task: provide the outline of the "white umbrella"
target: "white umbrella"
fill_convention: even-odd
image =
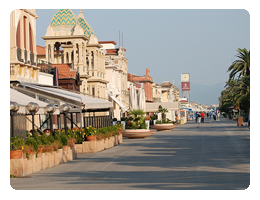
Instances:
[[[144,112],[145,110],[145,101],[146,103],[145,98],[145,92],[143,86],[143,84],[141,84],[141,88],[139,88],[138,99],[138,103],[139,109],[143,110]]]
[[[137,109],[137,103],[136,90],[135,86],[131,83],[130,82],[129,91],[129,106],[130,110]]]
[[[133,91],[134,89],[133,96],[133,109],[138,109],[137,96],[136,90],[136,86],[133,86]]]

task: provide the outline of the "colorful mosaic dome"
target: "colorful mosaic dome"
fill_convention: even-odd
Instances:
[[[80,17],[79,19],[78,17],[78,21],[80,25],[83,29],[84,31],[84,35],[89,35],[94,34],[94,32],[92,28],[85,20],[85,19]]]
[[[69,9],[59,9],[53,17],[51,22],[51,26],[59,26],[64,25],[75,26],[77,22],[77,19],[73,12]]]

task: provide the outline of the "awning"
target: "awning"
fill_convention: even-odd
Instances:
[[[85,110],[90,109],[103,109],[113,107],[113,105],[111,102],[104,100],[90,97],[73,91],[69,91],[64,89],[59,88],[45,87],[40,86],[36,85],[28,84],[23,83],[23,85],[36,90],[51,94],[56,96],[56,98],[60,98],[66,101],[73,101],[76,103],[81,103]]]
[[[115,98],[117,97],[111,96],[109,95],[113,101],[114,101],[118,104],[119,108],[120,106],[123,111],[127,111],[128,110],[126,106],[125,106],[117,99]]]
[[[177,102],[156,102],[152,103],[146,103],[146,110],[144,111],[149,112],[157,112],[159,107],[160,104],[163,108],[169,109],[167,110],[178,111],[179,109],[179,103]]]
[[[11,88],[10,89],[10,101],[13,101],[18,103],[20,107],[18,111],[19,114],[29,114],[28,109],[27,111],[26,106],[29,102],[33,102],[38,104],[39,106],[39,111],[35,114],[46,114],[44,108],[46,107],[47,103],[44,102],[37,99],[31,97],[15,90]],[[55,114],[59,114],[59,109],[55,109],[57,110],[53,113]]]

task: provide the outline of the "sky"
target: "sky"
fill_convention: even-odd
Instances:
[[[150,69],[150,74],[156,83],[160,84],[164,81],[170,81],[180,88],[180,81],[181,73],[190,73],[190,78],[191,84],[199,85],[200,89],[204,86],[213,85],[226,82],[228,78],[227,69],[236,58],[236,49],[241,48],[250,49],[250,15],[247,10],[243,9],[170,9],[82,9],[85,18],[92,28],[99,41],[115,41],[118,45],[122,46],[127,50],[125,55],[128,60],[128,72],[138,75],[144,75],[147,67]],[[45,42],[41,37],[45,35],[47,28],[58,9],[36,9],[36,12],[39,17],[36,21],[36,31],[37,45],[44,46]],[[200,103],[212,104],[217,102],[217,98],[205,97],[205,101]],[[79,13],[79,9],[71,9],[77,17]],[[196,102],[195,95],[191,100]],[[219,95],[221,90],[214,92]],[[120,42],[119,39],[119,31],[120,33]]]

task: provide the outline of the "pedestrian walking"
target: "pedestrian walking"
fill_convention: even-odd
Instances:
[[[201,113],[201,123],[204,123],[204,119],[205,115],[202,111]]]
[[[202,114],[198,113],[198,122],[200,125],[201,121],[201,115]]]
[[[209,113],[210,119],[212,114],[210,111]]]
[[[195,121],[197,124],[198,117],[198,113],[196,111],[195,116]]]
[[[216,120],[216,115],[214,111],[213,112],[213,119]]]

